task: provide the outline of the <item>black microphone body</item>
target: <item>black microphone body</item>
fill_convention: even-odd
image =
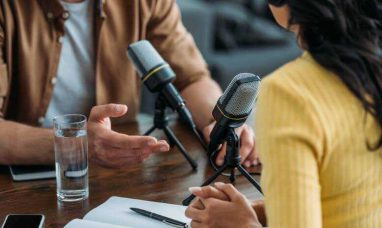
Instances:
[[[187,108],[185,103],[183,99],[175,87],[172,83],[168,83],[161,92],[165,98],[172,109],[176,110],[181,120],[182,120],[192,128],[196,128],[196,126],[193,121],[192,115],[188,108]]]
[[[216,121],[216,124],[210,134],[210,143],[208,147],[209,154],[214,158],[217,156],[217,151],[219,147],[226,139],[229,133],[230,129],[235,129],[241,127],[246,121],[252,110],[254,102],[256,98],[260,81],[259,77],[255,75],[247,73],[242,73],[235,77],[218,101],[213,111],[213,116]]]
[[[143,82],[151,92],[160,92],[163,96],[170,107],[177,112],[181,120],[187,124],[190,128],[196,129],[191,113],[186,106],[185,101],[172,83],[175,78],[175,73],[168,64],[163,59],[151,44],[147,40],[143,40],[130,45],[128,49],[128,56],[135,66]]]
[[[229,128],[231,128],[235,129],[241,127],[245,122],[247,117],[245,115],[242,120],[239,121],[230,119],[223,115],[218,105],[217,104],[214,108],[213,112],[213,116],[216,121],[216,123],[213,129],[210,134],[210,138],[209,151],[211,153],[215,151],[216,151],[219,146],[226,138],[229,132]]]
[[[209,154],[209,161],[216,173],[205,181],[201,186],[206,186],[210,184],[228,168],[231,170],[230,177],[231,182],[235,182],[235,168],[256,187],[261,194],[262,192],[261,187],[241,165],[240,146],[240,137],[236,134],[235,129],[243,125],[252,111],[258,93],[258,89],[260,85],[260,78],[255,75],[247,73],[243,73],[236,76],[231,82],[218,101],[212,113],[216,123],[210,135]],[[223,165],[220,168],[215,163],[219,147],[225,142],[227,143],[226,152]],[[181,202],[184,205],[189,205],[196,195],[191,195]]]

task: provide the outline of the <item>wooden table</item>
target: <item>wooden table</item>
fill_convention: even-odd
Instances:
[[[137,164],[124,169],[108,169],[100,167],[94,164],[90,164],[89,179],[90,196],[86,201],[74,203],[61,203],[57,201],[55,180],[48,180],[24,182],[13,182],[8,172],[3,170],[0,174],[0,225],[4,220],[7,214],[16,213],[29,213],[44,214],[46,218],[46,227],[62,227],[74,218],[81,218],[89,211],[107,200],[110,196],[117,196],[177,204],[181,204],[182,200],[189,194],[188,188],[192,186],[198,186],[208,177],[213,174],[213,170],[208,163],[206,153],[198,143],[196,139],[187,128],[178,123],[171,126],[177,136],[199,165],[197,172],[193,171],[187,162],[177,149],[173,149],[168,153],[154,155],[142,164]],[[146,117],[141,117],[138,122],[115,127],[114,130],[129,134],[141,134],[151,126],[151,120]],[[236,187],[250,199],[257,199],[261,197],[257,190],[241,175],[236,182]],[[162,132],[156,130],[155,137],[163,138]],[[228,177],[219,177],[220,181],[228,182]],[[258,181],[259,176],[255,176]]]

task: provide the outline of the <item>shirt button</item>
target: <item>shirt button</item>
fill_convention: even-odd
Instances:
[[[51,84],[54,85],[55,85],[57,81],[57,77],[53,77],[51,80]]]
[[[40,117],[38,120],[38,123],[41,125],[44,123],[45,119],[44,117]]]
[[[67,19],[68,19],[70,15],[69,12],[66,11],[62,13],[62,18],[66,20]]]
[[[48,12],[47,15],[48,18],[50,19],[54,18],[52,17],[54,16],[52,12]]]
[[[58,39],[59,44],[60,43],[63,43],[64,39],[63,35],[62,37],[61,35]]]

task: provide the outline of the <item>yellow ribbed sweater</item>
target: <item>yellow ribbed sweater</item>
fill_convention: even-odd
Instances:
[[[376,142],[380,134],[380,129],[374,118],[366,114],[360,102],[351,93],[338,77],[320,66],[309,54],[305,53],[302,57],[284,66],[263,80],[255,114],[256,143],[263,165],[263,170],[261,183],[264,191],[266,209],[269,227],[295,228],[334,227],[354,227],[358,228],[369,227],[382,227],[382,149],[372,152],[368,151],[366,142]]]

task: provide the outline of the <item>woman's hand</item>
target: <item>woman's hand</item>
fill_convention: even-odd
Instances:
[[[192,204],[190,204],[190,205],[186,211],[186,216],[190,208],[195,208],[200,210],[205,209],[205,208],[200,199],[201,198],[214,198],[226,201],[229,201],[229,199],[227,195],[223,192],[211,186],[207,186],[203,187],[193,187],[189,188],[189,191],[194,195],[197,197]]]
[[[262,227],[252,206],[245,196],[235,189],[231,184],[215,183],[216,190],[219,190],[227,196],[227,200],[210,197],[208,198],[204,198],[204,188],[200,191],[195,191],[192,193],[199,197],[202,207],[198,204],[197,201],[189,206],[186,211],[186,216],[192,219],[191,227],[196,228],[212,228],[217,227],[221,228],[228,227]],[[214,190],[213,190],[214,194],[219,194]]]
[[[251,203],[252,207],[255,211],[256,214],[258,218],[260,223],[265,227],[267,226],[267,219],[266,214],[264,201],[262,200],[257,200]]]

